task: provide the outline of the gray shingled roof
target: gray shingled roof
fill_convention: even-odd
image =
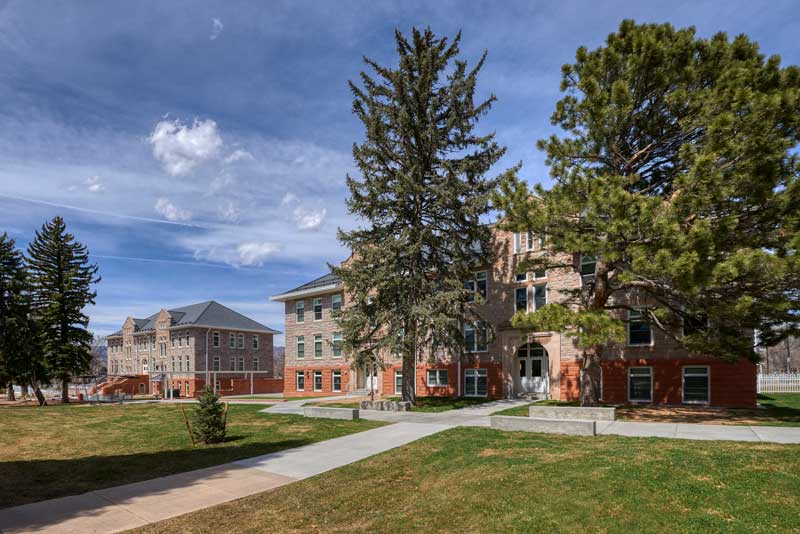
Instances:
[[[341,283],[340,278],[332,273],[329,273],[320,277],[295,288],[285,292],[286,293],[291,293],[313,289],[330,285],[333,285]]]
[[[173,326],[187,326],[194,325],[228,329],[235,329],[257,331],[268,333],[280,333],[245,316],[215,301],[209,301],[167,310],[173,320]],[[155,322],[158,312],[145,319],[134,318],[137,331],[148,331],[155,330]],[[121,330],[110,335],[115,336],[121,335]]]

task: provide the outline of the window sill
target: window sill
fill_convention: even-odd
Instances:
[[[431,384],[427,384],[427,387],[432,388],[441,388],[448,387],[448,385]]]

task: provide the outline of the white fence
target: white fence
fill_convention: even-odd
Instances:
[[[760,393],[800,393],[800,373],[770,373],[768,374],[758,373],[757,390]]]

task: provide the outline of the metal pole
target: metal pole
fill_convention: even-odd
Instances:
[[[254,392],[254,373],[255,372],[251,371],[250,390],[250,396],[253,396]]]

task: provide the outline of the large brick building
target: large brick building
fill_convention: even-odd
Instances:
[[[274,379],[273,336],[278,332],[214,301],[209,301],[168,310],[164,309],[144,319],[128,317],[120,330],[108,336],[108,373],[113,377],[128,376],[135,385],[135,393],[160,393],[170,386],[182,396],[194,397],[204,387],[207,378],[216,390],[224,394],[249,393],[252,387],[256,393],[273,392],[282,390],[282,381]]]
[[[524,332],[512,327],[510,319],[517,310],[533,311],[549,302],[558,302],[564,289],[579,287],[594,271],[593,258],[565,257],[572,267],[539,272],[517,273],[517,265],[528,256],[541,253],[541,240],[529,233],[511,233],[494,228],[494,263],[476,272],[466,284],[484,297],[481,314],[493,327],[475,332],[470,326],[465,333],[469,354],[461,360],[444,355],[418,362],[415,383],[417,395],[481,396],[498,397],[534,396],[562,400],[578,399],[580,374],[580,352],[572,339],[557,332]],[[609,347],[602,356],[601,401],[612,403],[703,404],[718,406],[753,406],[756,402],[756,366],[745,359],[731,365],[714,358],[688,354],[675,339],[641,321],[633,305],[646,304],[631,300],[633,312],[621,312],[628,330],[626,343]],[[329,274],[271,298],[285,303],[286,354],[284,391],[287,396],[326,395],[373,389],[385,395],[400,393],[402,376],[399,359],[387,359],[385,368],[373,373],[368,369],[352,369],[341,347],[341,336],[330,312],[346,304],[346,293],[340,280]]]

